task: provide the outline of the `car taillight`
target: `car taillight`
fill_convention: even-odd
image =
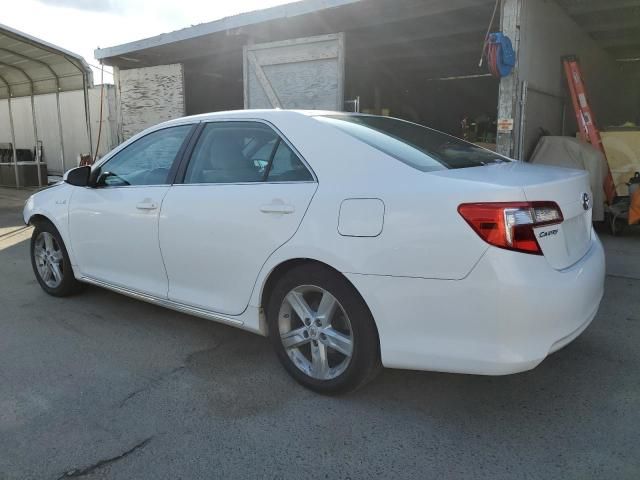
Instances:
[[[502,202],[498,203],[475,203],[461,204],[458,208],[458,212],[481,238],[491,245],[511,250],[540,255],[542,252],[534,234],[534,228],[562,223],[563,219],[562,212],[555,202]]]

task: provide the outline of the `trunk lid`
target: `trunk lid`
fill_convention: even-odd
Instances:
[[[517,162],[491,164],[486,166],[434,172],[432,174],[492,185],[498,188],[512,187],[520,189],[527,201],[552,201],[557,203],[561,210],[564,219],[562,223],[534,229],[538,243],[546,259],[553,268],[559,270],[566,269],[581,259],[587,252],[591,243],[592,221],[592,195],[589,182],[589,176],[586,171]],[[478,202],[492,200],[478,198]],[[587,199],[585,209],[585,194]]]
[[[534,229],[538,243],[543,253],[553,268],[560,270],[567,268],[579,261],[588,252],[591,243],[592,225],[592,194],[587,171],[569,170],[571,172],[577,172],[577,175],[568,175],[562,179],[545,183],[525,186],[524,191],[528,201],[536,201],[544,198],[557,202],[562,212],[564,221],[560,224]]]

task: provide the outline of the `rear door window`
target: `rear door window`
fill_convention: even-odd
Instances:
[[[277,147],[274,153],[268,170],[267,181],[273,182],[302,181],[313,181],[312,175],[295,153],[283,140],[279,140]]]
[[[259,122],[243,121],[209,122],[204,128],[191,156],[185,175],[184,183],[191,184],[234,183],[255,183],[267,181],[308,181],[314,179],[308,169],[292,150],[270,126]]]

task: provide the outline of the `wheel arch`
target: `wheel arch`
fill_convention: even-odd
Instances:
[[[65,244],[65,248],[68,250],[67,240],[64,234],[66,233],[60,227],[55,219],[50,215],[48,215],[44,212],[39,211],[34,213],[27,219],[27,224],[31,226],[36,227],[43,224],[48,224],[52,226],[58,233],[62,239]]]
[[[67,229],[65,227],[66,218],[55,219],[57,218],[45,210],[39,209],[31,211],[29,216],[24,218],[25,223],[34,227],[44,224],[48,224],[55,228],[63,242],[71,263],[74,267],[77,265],[73,251],[71,247]]]
[[[298,258],[291,258],[283,261],[274,266],[266,276],[261,285],[261,289],[259,295],[261,311],[265,313],[260,316],[260,330],[268,335],[268,326],[266,320],[266,312],[268,308],[268,302],[271,292],[278,280],[293,268],[303,265],[319,265],[333,272],[345,280],[354,290],[358,294],[371,315],[376,331],[376,335],[378,339],[378,348],[380,348],[380,343],[379,332],[376,320],[365,298],[357,287],[341,272],[329,264],[325,262],[311,258],[300,257]]]
[[[42,213],[34,213],[28,218],[27,223],[28,225],[35,226],[41,223],[49,223],[56,228],[56,230],[60,231],[55,222],[50,218]]]

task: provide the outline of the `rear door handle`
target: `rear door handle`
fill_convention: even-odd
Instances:
[[[268,204],[260,207],[260,211],[264,213],[283,214],[289,214],[294,213],[295,209],[294,206],[285,204]]]
[[[141,202],[136,205],[136,208],[140,210],[153,210],[157,209],[157,204],[154,202],[144,200],[146,201]]]

